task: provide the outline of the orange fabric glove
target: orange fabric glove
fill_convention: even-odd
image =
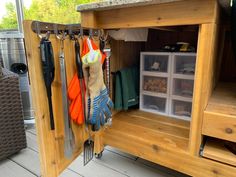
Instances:
[[[69,109],[69,113],[72,120],[79,125],[83,124],[84,120],[84,115],[82,101],[80,82],[78,78],[77,73],[76,73],[72,79],[69,85],[68,90],[68,96],[71,101],[71,103]],[[85,84],[84,87],[85,89]]]
[[[77,76],[77,74],[75,74],[72,79],[69,85],[68,90],[68,96],[70,100],[72,100],[76,99],[77,95],[78,96],[80,92],[80,87],[79,80]]]

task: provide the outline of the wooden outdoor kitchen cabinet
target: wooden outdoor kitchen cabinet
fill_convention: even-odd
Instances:
[[[141,0],[139,1],[123,1],[103,2],[93,5],[84,5],[78,6],[78,11],[81,11],[81,25],[86,28],[103,29],[138,28],[150,28],[160,30],[175,30],[181,27],[193,26],[197,31],[197,49],[196,66],[194,80],[194,88],[192,104],[192,117],[190,122],[166,117],[161,115],[149,113],[138,110],[114,112],[113,117],[113,125],[93,134],[95,142],[95,153],[101,152],[105,145],[112,146],[134,155],[151,161],[161,165],[195,177],[236,177],[236,157],[214,143],[207,142],[200,156],[199,152],[205,136],[236,142],[235,128],[236,122],[235,109],[236,97],[232,89],[236,84],[226,85],[222,84],[214,91],[218,81],[218,73],[220,61],[222,57],[222,52],[224,37],[224,26],[221,21],[222,17],[222,6],[218,3],[225,3],[229,7],[229,1],[204,0]],[[32,21],[25,21],[24,26],[26,46],[33,100],[35,111],[36,123],[40,153],[41,170],[43,177],[57,177],[82,151],[83,140],[88,136],[83,126],[72,125],[76,138],[76,151],[72,160],[65,159],[63,152],[63,142],[64,134],[62,117],[61,86],[60,75],[58,70],[59,62],[55,61],[56,73],[54,82],[52,86],[53,92],[53,108],[56,127],[55,131],[50,131],[49,120],[49,113],[47,104],[47,98],[42,75],[39,52],[37,48],[40,40],[37,36],[37,34],[31,30]],[[111,60],[111,70],[115,71],[121,67],[127,66],[132,52],[121,52],[125,45],[130,46],[121,42],[114,42],[112,48],[113,52]],[[74,60],[66,60],[67,74],[67,79],[70,80],[76,71]],[[73,50],[73,44],[69,39],[65,41],[65,58],[74,57]],[[59,43],[56,37],[51,36],[51,40],[55,51],[59,50]],[[58,58],[58,54],[55,54],[55,58]]]

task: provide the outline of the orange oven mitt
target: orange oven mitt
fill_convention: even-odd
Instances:
[[[77,72],[72,79],[69,85],[68,90],[68,96],[71,101],[70,107],[69,110],[70,116],[73,121],[79,125],[83,124],[84,120],[83,108],[82,101],[81,90],[80,83],[77,74]]]

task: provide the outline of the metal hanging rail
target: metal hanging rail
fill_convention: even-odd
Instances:
[[[37,21],[33,21],[31,27],[33,32],[37,33],[38,34],[43,34],[48,32],[51,34],[55,34],[63,32],[66,32],[67,34],[82,35],[88,35],[99,36],[99,30],[97,29],[93,29],[93,30],[86,28],[81,27],[81,24],[62,24],[50,23]]]

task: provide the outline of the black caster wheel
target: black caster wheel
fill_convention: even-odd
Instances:
[[[96,160],[97,159],[101,159],[103,154],[103,151],[97,154],[96,152],[95,155]]]

